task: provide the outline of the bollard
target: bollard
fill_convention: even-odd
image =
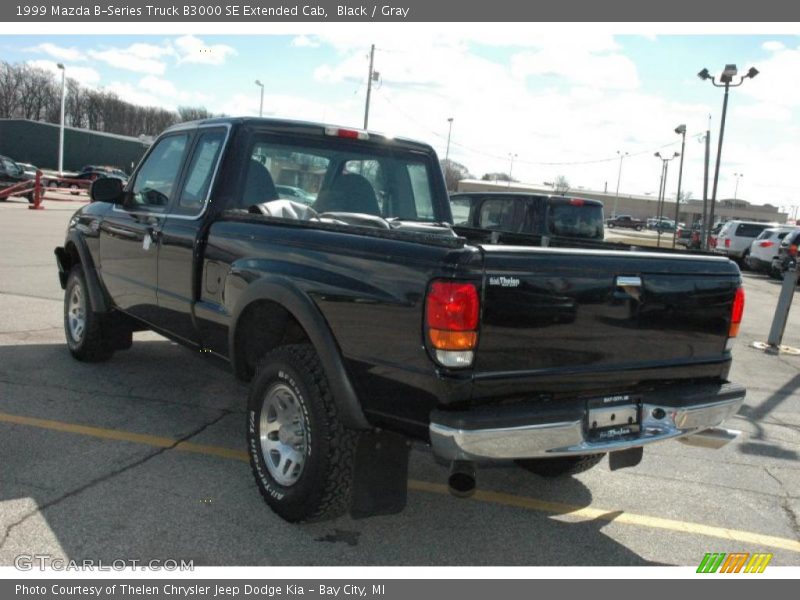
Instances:
[[[34,186],[34,203],[27,208],[37,210],[43,210],[45,206],[42,206],[42,194],[43,196],[41,181],[41,171],[37,169],[36,174]]]
[[[778,302],[767,342],[767,346],[766,352],[773,354],[779,354],[782,340],[786,324],[794,295],[798,277],[797,266],[797,260],[793,260],[789,265],[784,275]]]

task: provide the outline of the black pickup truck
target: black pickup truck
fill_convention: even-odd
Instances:
[[[267,503],[287,521],[323,519],[349,511],[356,517],[400,511],[405,503],[409,447],[414,439],[430,445],[436,458],[451,465],[450,485],[455,494],[468,494],[475,485],[475,464],[514,462],[537,474],[556,475],[587,469],[608,452],[611,469],[638,463],[644,445],[674,438],[716,448],[737,434],[718,427],[743,401],[745,389],[726,380],[744,303],[738,266],[723,257],[629,251],[507,245],[495,236],[470,237],[476,230],[454,228],[444,181],[435,152],[428,145],[356,130],[315,124],[262,119],[213,119],[172,127],[156,140],[126,185],[118,179],[99,179],[92,184],[92,201],[72,216],[64,246],[55,249],[61,285],[65,289],[64,320],[68,349],[79,360],[100,361],[131,345],[133,331],[149,329],[228,364],[238,377],[252,382],[247,407],[247,445],[256,482]],[[277,185],[300,188],[314,201],[309,204],[278,198]]]

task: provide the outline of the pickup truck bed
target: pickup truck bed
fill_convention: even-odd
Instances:
[[[452,464],[452,491],[467,494],[474,486],[474,464],[514,460],[535,473],[559,474],[590,466],[610,451],[612,468],[637,464],[644,445],[677,437],[716,447],[732,437],[717,426],[740,407],[745,391],[727,380],[743,299],[738,268],[725,257],[564,246],[564,240],[554,239],[549,247],[478,230],[455,230],[438,160],[428,145],[316,124],[254,119],[214,119],[170,129],[158,139],[125,188],[109,179],[93,183],[93,202],[74,215],[64,246],[56,249],[61,282],[65,290],[65,328],[69,350],[79,360],[102,360],[131,345],[131,331],[150,328],[206,355],[226,361],[240,378],[252,381],[247,413],[247,445],[256,482],[268,505],[290,522],[328,518],[349,510],[357,516],[395,512],[404,506],[408,439],[430,443],[435,456]],[[278,198],[274,182],[297,188],[316,200],[309,206]]]

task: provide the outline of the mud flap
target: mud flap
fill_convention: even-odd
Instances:
[[[373,516],[397,514],[405,508],[407,496],[407,485],[410,444],[405,437],[384,431],[371,431],[362,433],[356,450],[354,483],[350,513],[353,519],[358,519]]]
[[[612,471],[624,468],[636,466],[641,462],[643,455],[643,447],[635,447],[624,450],[617,451],[609,453],[609,467]]]

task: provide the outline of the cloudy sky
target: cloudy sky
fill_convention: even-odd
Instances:
[[[370,42],[376,44],[375,67],[381,76],[373,94],[370,129],[427,141],[444,156],[450,116],[454,119],[450,157],[466,165],[474,175],[510,169],[509,154],[516,154],[512,175],[525,182],[542,183],[563,174],[574,188],[615,190],[619,164],[616,151],[629,152],[623,164],[620,192],[657,194],[661,164],[652,153],[680,151],[680,137],[672,132],[682,122],[688,127],[683,188],[701,198],[703,144],[697,139],[707,127],[709,114],[715,151],[723,93],[695,76],[703,66],[716,73],[727,63],[736,63],[743,74],[752,65],[762,73],[731,92],[718,198],[733,197],[737,173],[742,173],[737,197],[759,204],[800,205],[796,175],[800,145],[800,37],[777,35],[615,35],[562,27],[545,34],[518,27],[441,25],[431,28],[405,26],[381,30],[375,36],[356,35],[344,28],[308,35],[0,36],[0,60],[26,62],[55,71],[55,62],[65,62],[68,75],[89,86],[110,90],[135,103],[173,108],[182,105],[202,105],[211,110],[233,115],[257,115],[260,95],[254,79],[265,82],[264,115],[355,125],[362,125]],[[671,167],[667,193],[675,196],[678,160]]]

